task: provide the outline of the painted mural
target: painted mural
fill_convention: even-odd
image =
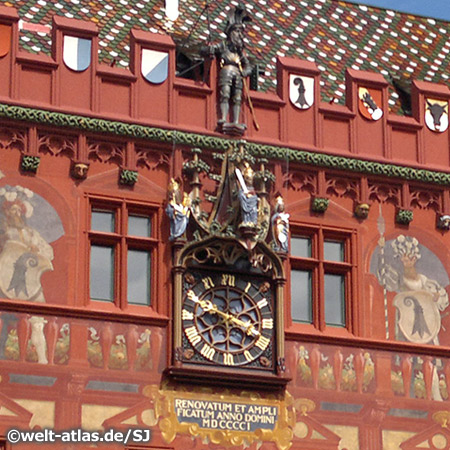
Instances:
[[[383,291],[385,314],[386,339],[390,336],[389,310],[391,303],[395,308],[394,339],[419,344],[439,345],[439,334],[443,329],[441,317],[449,305],[448,293],[445,288],[449,285],[449,277],[440,259],[414,236],[399,234],[393,239],[385,241],[381,213],[378,222],[380,238],[371,260],[371,272],[376,276]],[[423,378],[422,359],[413,357],[411,362],[413,375],[409,386],[403,386],[403,391],[409,391],[412,397],[420,397],[420,382]],[[433,400],[443,401],[443,391],[439,371],[442,367],[441,359],[435,359],[432,364],[431,371],[431,392]],[[394,293],[393,299],[389,293]]]
[[[40,196],[29,189],[19,185],[15,186],[5,185],[0,188],[0,294],[2,298],[23,300],[41,303],[45,302],[45,298],[41,283],[42,274],[53,269],[54,252],[50,243],[56,240],[64,234],[64,230],[60,218],[52,206]],[[27,320],[31,330],[30,340],[38,363],[48,364],[46,338],[43,330],[47,322],[44,317],[32,316]],[[7,347],[7,341],[9,337],[5,330],[0,337],[0,348]],[[14,315],[10,315],[9,319],[14,321]]]
[[[449,298],[445,287],[449,285],[449,277],[442,263],[437,256],[421,243],[416,237],[400,234],[393,239],[386,241],[381,237],[371,260],[371,272],[375,274],[384,292],[385,300],[387,300],[388,291],[396,293],[392,303],[397,311],[395,323],[395,339],[421,344],[439,344],[439,333],[442,329],[441,318],[441,313],[445,311],[449,305]]]
[[[64,230],[60,218],[52,206],[40,196],[32,191],[21,186],[11,186],[7,185],[0,188],[0,294],[3,298],[26,300],[36,302],[45,302],[45,298],[41,283],[41,277],[44,272],[53,270],[52,262],[54,257],[53,249],[50,243],[56,240],[64,234]]]

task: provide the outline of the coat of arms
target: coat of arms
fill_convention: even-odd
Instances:
[[[314,103],[314,78],[310,77],[302,76],[291,74],[289,78],[289,95],[291,103],[298,109],[309,109]]]

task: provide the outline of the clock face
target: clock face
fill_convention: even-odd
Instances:
[[[272,305],[272,293],[270,283],[266,280],[245,277],[237,274],[209,272],[205,273],[186,273],[182,314],[182,321],[186,344],[192,348],[197,358],[204,359],[223,366],[241,366],[248,365],[269,368],[273,367],[272,354],[274,331],[274,319]]]

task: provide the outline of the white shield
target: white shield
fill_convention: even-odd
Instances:
[[[142,52],[141,67],[141,71],[144,78],[151,83],[156,84],[161,84],[167,79],[168,73],[169,54],[167,52],[163,52],[147,49],[143,49]]]
[[[429,98],[426,99],[425,112],[425,121],[428,128],[433,131],[442,133],[447,130],[449,122],[448,117],[448,102]]]
[[[310,77],[295,75],[290,73],[289,84],[289,97],[291,102],[296,108],[301,109],[309,109],[313,105],[314,101],[314,78]]]
[[[91,44],[92,44],[90,39],[85,39],[72,36],[64,36],[63,59],[66,66],[75,71],[82,71],[86,70],[89,66],[91,62]]]
[[[399,315],[398,320],[398,326],[408,341],[421,344],[432,343],[439,333],[441,326],[441,319],[437,304],[434,300],[432,293],[420,290],[418,291],[408,291],[397,294],[394,299],[393,304],[398,310]]]
[[[178,18],[179,14],[179,0],[165,0],[165,12],[166,16],[169,20],[174,21]]]
[[[4,246],[0,256],[0,289],[6,297],[11,299],[34,300],[39,296],[39,301],[42,301],[41,290],[41,275],[48,270],[54,270],[51,261],[47,258],[39,254],[30,252],[29,248],[21,242],[15,241],[7,241]]]

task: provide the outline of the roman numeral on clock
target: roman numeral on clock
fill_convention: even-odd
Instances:
[[[214,287],[215,285],[211,277],[206,277],[202,278],[202,281],[205,289],[210,289]]]
[[[223,363],[226,365],[234,365],[234,358],[232,354],[228,353],[224,353],[223,356]]]
[[[233,275],[226,274],[222,274],[222,277],[221,284],[225,286],[230,286],[234,287],[235,285],[235,276]]]
[[[200,352],[205,358],[212,360],[216,351],[215,350],[215,349],[211,347],[207,344],[205,343]]]
[[[185,332],[188,338],[192,345],[196,345],[199,341],[200,343],[201,338],[195,326],[191,326],[191,327],[185,329]]]
[[[257,301],[257,304],[258,308],[261,309],[267,306],[268,304],[268,302],[266,298],[261,299],[258,303]]]
[[[261,350],[265,350],[269,344],[270,342],[271,341],[267,338],[263,336],[260,336],[258,340],[256,341],[255,346],[259,347]]]
[[[250,362],[251,361],[254,359],[249,350],[245,350],[244,353],[244,357],[245,355],[246,360]]]

